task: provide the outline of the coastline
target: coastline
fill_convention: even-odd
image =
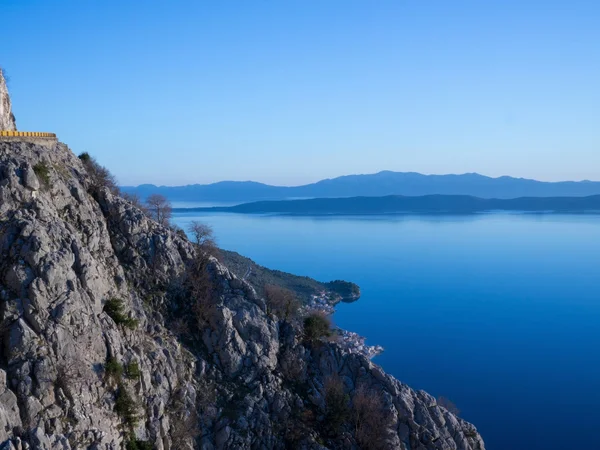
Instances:
[[[349,353],[361,354],[371,360],[384,352],[384,347],[380,345],[366,345],[367,338],[356,333],[336,326],[334,329],[334,335],[331,339],[340,345],[343,350]],[[349,301],[345,300],[339,296],[332,299],[330,294],[326,291],[321,291],[318,295],[314,295],[309,304],[302,307],[305,313],[318,312],[331,316],[335,313],[335,306],[343,301],[350,303],[358,300],[359,296]]]
[[[360,287],[354,283],[341,280],[335,280],[328,282],[321,282],[311,278],[271,269],[261,266],[249,258],[232,251],[221,250],[222,255],[228,267],[242,279],[250,283],[260,295],[266,284],[273,284],[293,291],[302,303],[301,310],[306,314],[312,312],[318,312],[331,316],[335,313],[335,307],[340,303],[353,303],[361,297]],[[333,327],[334,335],[330,338],[339,344],[343,351],[356,354],[361,354],[370,360],[381,354],[385,349],[379,345],[366,345],[367,338],[354,332],[335,327]]]

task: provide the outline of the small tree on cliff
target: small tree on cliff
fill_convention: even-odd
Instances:
[[[326,410],[325,419],[326,426],[334,435],[338,434],[342,424],[350,418],[349,397],[345,392],[344,384],[340,376],[335,373],[324,379],[324,394]]]
[[[164,226],[169,226],[169,221],[172,215],[172,208],[171,204],[167,198],[162,195],[158,194],[154,194],[147,197],[146,204],[151,217],[160,224]]]
[[[304,340],[312,344],[319,342],[322,338],[331,336],[331,320],[327,315],[321,312],[312,312],[304,320]]]
[[[266,285],[264,289],[265,291],[265,298],[269,314],[274,314],[280,319],[287,321],[292,320],[297,317],[300,307],[300,303],[297,299],[295,294],[291,291],[282,287],[274,285]]]
[[[220,260],[220,253],[215,240],[213,230],[211,226],[198,221],[192,221],[188,227],[188,231],[196,244],[200,249],[202,251],[211,256],[213,256]]]
[[[369,389],[364,385],[359,385],[352,399],[352,408],[351,415],[355,430],[355,437],[361,448],[369,450],[382,450],[388,448],[387,440],[390,436],[393,424],[392,415],[387,411],[381,394],[373,389]]]
[[[450,400],[445,397],[441,396],[437,398],[437,403],[438,405],[443,407],[453,414],[455,415],[459,415],[460,411],[456,405]]]
[[[189,226],[188,230],[192,236],[195,242],[199,247],[214,246],[215,242],[212,227],[208,225],[198,221],[192,221]]]
[[[115,195],[120,195],[120,192],[117,181],[113,174],[106,168],[98,163],[95,159],[86,152],[79,154],[79,158],[83,164],[87,172],[90,179],[90,184],[89,191],[95,197],[102,188],[107,188]]]
[[[146,205],[141,199],[139,195],[135,193],[131,193],[123,192],[122,197],[144,213],[145,215],[149,215],[149,212]]]

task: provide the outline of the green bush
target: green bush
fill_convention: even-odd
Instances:
[[[114,357],[110,357],[105,364],[104,368],[106,377],[111,380],[116,382],[120,382],[123,372],[123,367]]]
[[[34,166],[33,167],[34,172],[43,185],[47,187],[49,185],[50,181],[50,170],[48,166],[44,163],[43,162],[39,162]]]
[[[116,178],[106,168],[102,166],[91,156],[86,152],[79,154],[79,158],[82,162],[88,174],[90,181],[89,192],[95,196],[103,188],[107,188],[115,195],[119,195],[120,192]]]
[[[122,325],[126,327],[131,329],[135,329],[138,325],[138,321],[127,316],[124,310],[124,304],[122,300],[115,298],[110,298],[106,303],[104,307],[104,312],[112,318],[114,322],[118,325]]]
[[[133,427],[138,421],[138,412],[139,406],[131,396],[123,384],[120,384],[117,391],[115,401],[115,410],[126,426]]]
[[[153,445],[148,441],[141,441],[132,439],[127,442],[126,446],[126,450],[153,450]]]
[[[306,341],[313,343],[318,341],[322,338],[331,336],[331,322],[328,316],[322,313],[315,312],[308,315],[304,320],[304,337]]]
[[[132,361],[125,366],[124,371],[127,378],[133,379],[137,379],[141,376],[141,372],[137,361]]]

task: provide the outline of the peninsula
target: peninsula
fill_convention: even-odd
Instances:
[[[381,197],[321,198],[301,200],[266,201],[247,203],[226,207],[179,208],[174,211],[222,212],[248,214],[328,215],[362,215],[385,214],[464,214],[503,211],[547,213],[600,213],[600,195],[584,197],[526,197],[511,199],[486,199],[469,196],[434,195],[411,197],[394,195]]]

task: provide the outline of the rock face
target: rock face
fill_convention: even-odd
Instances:
[[[5,78],[4,73],[0,66],[0,131],[15,131],[16,129],[15,117],[12,113],[11,102]]]
[[[363,356],[345,353],[335,342],[303,342],[299,324],[276,319],[251,287],[214,259],[204,255],[182,235],[152,221],[133,204],[95,184],[82,162],[62,143],[49,148],[26,143],[0,141],[0,449],[165,449],[330,449],[483,450],[485,446],[474,426],[456,417],[425,392],[417,392],[388,375]],[[359,434],[358,391],[367,390],[380,399],[379,410],[386,424],[375,440],[365,441]],[[105,311],[105,306],[120,298],[127,321]],[[331,388],[337,383],[339,390],[336,403]]]

